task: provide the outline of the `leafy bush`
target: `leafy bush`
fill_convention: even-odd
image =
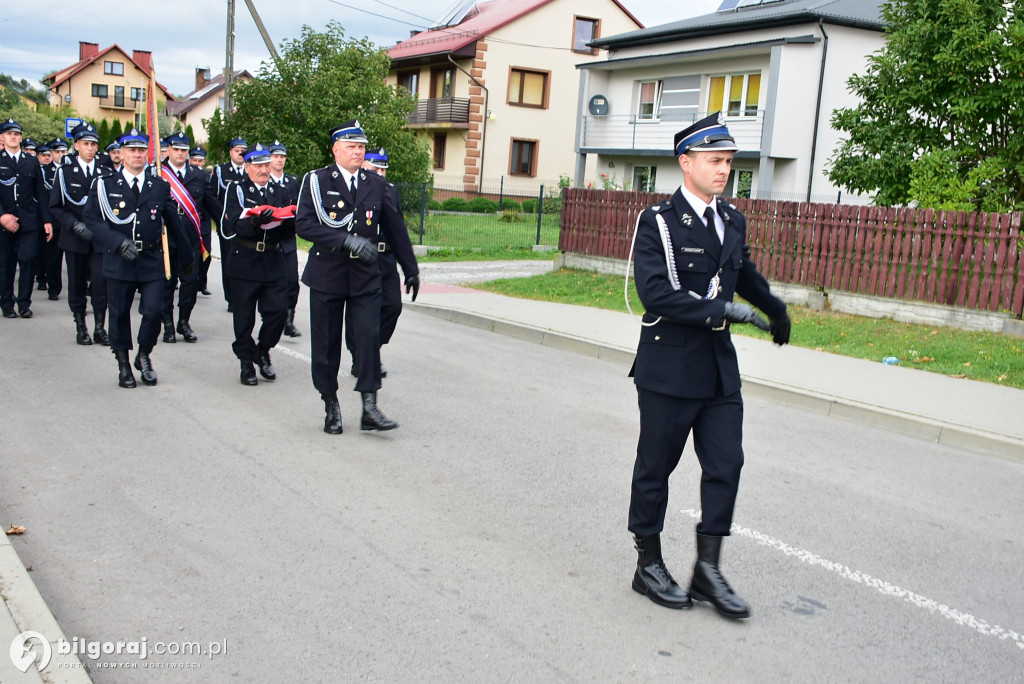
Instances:
[[[537,214],[538,199],[531,198],[529,199],[523,200],[521,204],[523,212],[533,214]]]
[[[508,199],[503,199],[501,203],[500,210],[504,211],[507,210],[511,210],[519,212],[523,210],[523,209],[520,203],[514,200]]]
[[[498,207],[497,203],[487,198],[481,196],[477,196],[468,202],[469,210],[475,213],[494,213],[498,211]]]
[[[469,203],[464,199],[460,197],[452,197],[442,201],[442,208],[447,211],[468,212],[470,209]]]
[[[503,209],[499,218],[499,221],[509,223],[521,222],[522,220],[520,212],[514,209]]]
[[[426,207],[429,210],[440,210],[442,207],[441,203],[435,199],[431,198],[427,200]]]

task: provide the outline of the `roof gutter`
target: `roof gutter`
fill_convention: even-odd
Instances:
[[[820,68],[818,88],[811,143],[810,165],[808,177],[806,201],[810,202],[814,171],[817,147],[817,138],[820,122],[824,75],[829,41],[829,37],[824,27],[823,19],[819,19],[818,24],[820,30],[823,36],[823,47]]]

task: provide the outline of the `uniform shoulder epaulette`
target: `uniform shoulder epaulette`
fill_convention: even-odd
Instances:
[[[646,208],[656,213],[664,213],[670,210],[672,206],[671,200],[666,200],[653,205]]]

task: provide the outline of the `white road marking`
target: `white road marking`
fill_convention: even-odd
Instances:
[[[1024,636],[1018,633],[987,622],[974,616],[955,609],[862,572],[853,570],[843,564],[830,561],[808,551],[794,547],[770,536],[734,523],[731,529],[731,533],[750,538],[762,545],[778,550],[786,555],[795,557],[802,562],[829,570],[848,580],[877,590],[884,595],[900,598],[909,603],[974,630],[983,635],[1014,643],[1024,653]],[[700,512],[694,509],[682,509],[683,513],[696,520],[700,520]]]
[[[286,355],[311,364],[311,357],[296,351],[284,347],[278,346],[273,350],[277,353],[282,353]]]

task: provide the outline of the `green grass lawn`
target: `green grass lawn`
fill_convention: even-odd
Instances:
[[[1024,389],[1024,339],[1000,334],[919,325],[795,307],[789,307],[793,324],[791,344],[802,347],[880,362],[884,357],[893,356],[904,366]],[[565,269],[557,272],[525,278],[501,279],[472,286],[510,296],[626,311],[623,294],[623,277]],[[767,339],[771,337],[751,326],[735,326],[732,333]],[[643,310],[631,279],[630,298],[634,313],[641,314]]]

